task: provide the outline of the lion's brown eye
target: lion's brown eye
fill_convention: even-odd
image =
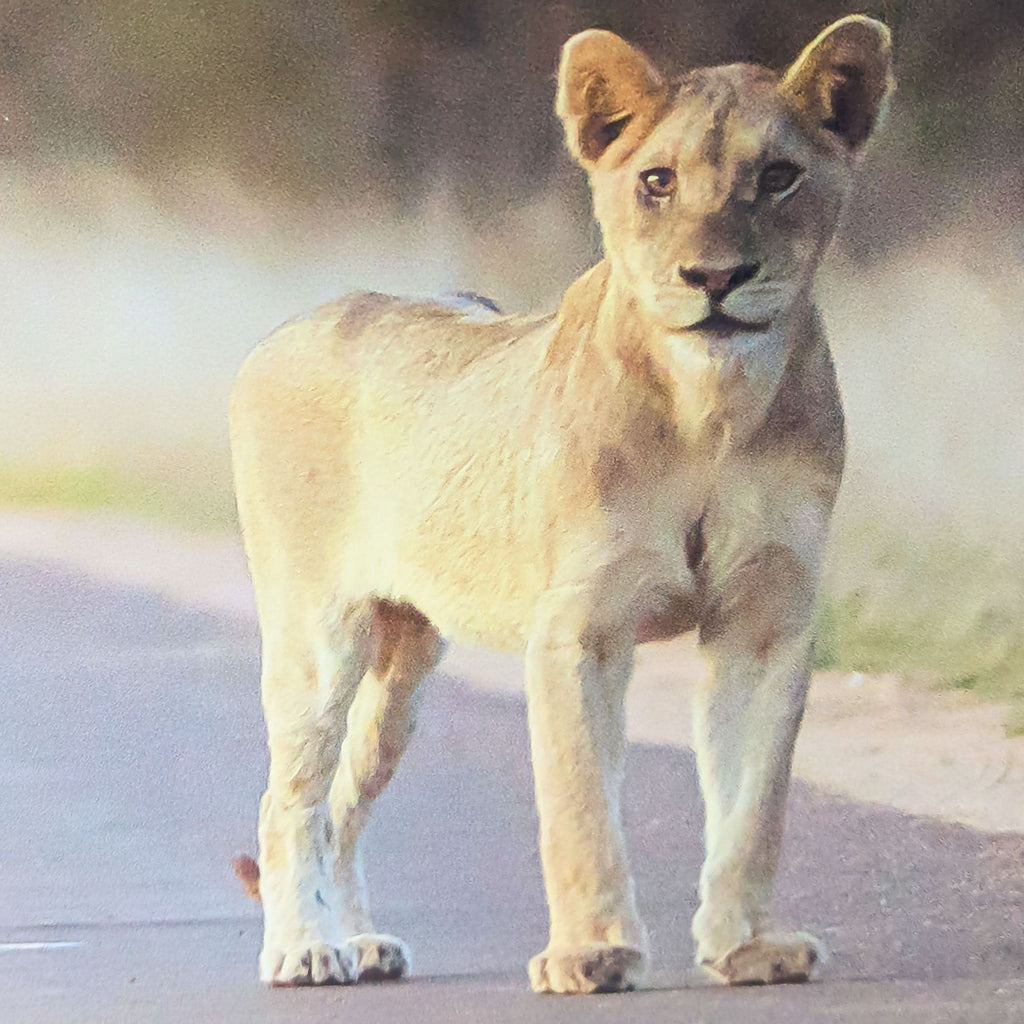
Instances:
[[[786,191],[793,186],[803,171],[796,165],[787,161],[780,161],[771,164],[764,168],[760,175],[759,186],[762,192],[773,194],[778,194]]]
[[[669,168],[661,167],[643,171],[640,176],[640,180],[646,194],[651,197],[658,198],[663,198],[671,195],[675,188],[676,180],[675,172]]]

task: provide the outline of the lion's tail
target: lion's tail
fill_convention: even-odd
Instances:
[[[247,855],[239,855],[232,860],[232,866],[236,875],[243,885],[246,895],[258,902],[260,901],[260,871],[257,862],[251,857]]]

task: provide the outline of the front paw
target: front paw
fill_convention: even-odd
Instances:
[[[767,933],[754,936],[725,955],[713,961],[704,960],[699,964],[706,972],[721,983],[731,985],[751,985],[805,982],[813,978],[818,968],[826,959],[824,948],[814,937],[806,933]]]
[[[289,987],[314,985],[351,984],[357,977],[356,950],[350,947],[318,943],[305,948],[285,951],[272,948],[264,949],[259,958],[260,980],[266,984],[277,987]]]
[[[643,970],[643,954],[637,949],[603,943],[594,943],[585,946],[548,948],[529,962],[529,976],[532,990],[539,993],[584,994],[631,991],[641,979]]]
[[[410,954],[404,942],[395,936],[375,933],[363,933],[346,940],[346,949],[351,951],[356,965],[356,978],[359,982],[396,980],[408,974],[410,967]]]

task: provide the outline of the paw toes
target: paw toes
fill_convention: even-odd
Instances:
[[[260,974],[263,981],[275,987],[288,987],[336,984],[348,984],[354,979],[354,965],[346,951],[333,946],[319,944],[306,949],[287,952],[265,951],[260,958]]]
[[[347,980],[347,972],[343,971],[337,951],[329,949],[311,953],[311,963],[310,980],[313,985],[326,984]]]
[[[566,949],[546,951],[531,960],[529,966],[530,983],[533,991],[566,994],[590,994],[629,991],[635,987],[642,963],[642,954],[636,949],[605,944],[594,944],[574,949]]]
[[[806,982],[814,977],[816,967],[825,961],[824,950],[815,938],[804,933],[787,934],[767,934],[756,936],[716,961],[701,963],[705,970],[719,981],[731,985],[750,985]]]
[[[346,944],[353,950],[358,981],[382,981],[398,979],[408,974],[410,969],[410,956],[407,948],[401,940],[393,936],[382,934],[365,934],[353,937]]]

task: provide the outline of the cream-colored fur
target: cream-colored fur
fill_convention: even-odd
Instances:
[[[641,53],[608,31],[581,32],[562,50],[557,105],[571,150],[589,174],[607,257],[573,284],[554,316],[526,319],[363,292],[280,329],[248,357],[233,393],[231,423],[238,502],[258,603],[263,642],[263,694],[272,763],[260,818],[260,872],[266,921],[260,976],[273,985],[339,982],[404,972],[408,957],[399,940],[374,932],[363,885],[357,842],[373,800],[393,773],[412,729],[416,683],[440,658],[443,637],[524,652],[544,877],[551,917],[549,946],[529,964],[537,991],[586,992],[629,988],[642,978],[646,941],[626,861],[618,804],[623,767],[623,704],[635,643],[697,629],[714,671],[698,702],[695,739],[706,812],[706,856],[694,929],[698,961],[724,982],[799,980],[809,976],[821,952],[810,936],[767,931],[765,919],[779,849],[791,755],[807,689],[812,609],[821,553],[844,459],[842,416],[830,356],[810,295],[811,279],[834,228],[857,158],[890,87],[888,32],[877,22],[854,16],[827,28],[783,76],[746,64],[698,70],[671,84]]]

